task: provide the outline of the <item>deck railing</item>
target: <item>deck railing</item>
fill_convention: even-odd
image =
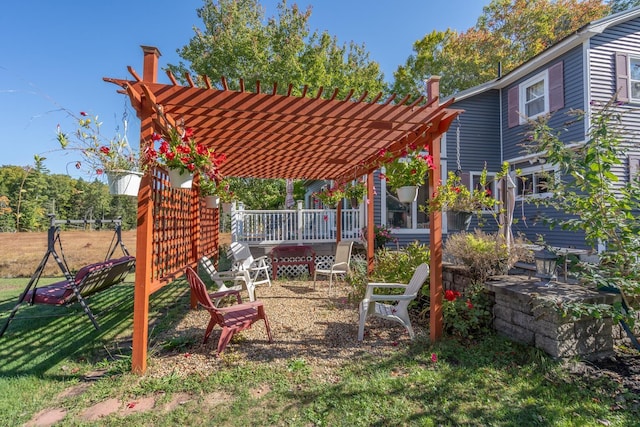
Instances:
[[[337,209],[303,209],[299,202],[296,209],[280,210],[245,210],[240,202],[236,207],[232,207],[231,214],[231,224],[232,240],[247,243],[251,245],[266,245],[270,244],[334,242],[337,240]],[[342,209],[342,221],[341,240],[356,240],[360,239],[361,230],[364,224],[364,210],[362,206],[357,209]]]

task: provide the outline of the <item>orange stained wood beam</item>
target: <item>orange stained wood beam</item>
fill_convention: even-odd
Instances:
[[[374,244],[375,244],[374,223],[374,181],[373,172],[369,172],[367,175],[367,201],[365,205],[367,217],[367,232],[366,236],[367,244],[367,272],[369,276],[372,273],[374,268],[374,253],[375,249]]]
[[[442,336],[443,330],[443,314],[442,310],[443,296],[442,273],[442,215],[440,211],[430,213],[430,299],[431,303],[430,308],[430,338],[432,342],[439,340]],[[441,174],[441,137],[439,136],[430,140],[429,152],[432,156],[435,167],[430,171],[429,178],[429,188],[433,189],[437,188]],[[427,92],[429,101],[439,97],[439,77],[432,77],[428,82]]]

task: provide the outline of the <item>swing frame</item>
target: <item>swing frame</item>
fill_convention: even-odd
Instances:
[[[135,257],[130,255],[122,239],[121,218],[113,220],[56,220],[54,214],[48,214],[50,223],[47,235],[47,249],[43,257],[0,331],[0,338],[5,333],[20,307],[26,300],[28,304],[66,305],[78,301],[96,329],[100,328],[86,301],[86,298],[123,281],[127,275],[135,266]],[[67,224],[90,224],[100,225],[104,223],[114,223],[114,234],[104,261],[86,266],[77,271],[75,277],[71,272],[65,259],[60,236],[61,229],[60,225]],[[64,276],[64,280],[38,289],[37,285],[47,263],[52,255]],[[124,254],[122,258],[112,259],[117,247],[120,247]]]

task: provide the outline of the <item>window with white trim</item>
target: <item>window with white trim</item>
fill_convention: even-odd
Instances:
[[[496,198],[497,196],[496,177],[496,173],[487,173],[486,180],[484,187],[484,191],[488,193],[489,196]],[[470,182],[471,186],[470,191],[477,189],[482,191],[481,176],[482,172],[470,172]]]
[[[521,170],[517,177],[517,189],[516,200],[521,200],[529,196],[540,197],[550,196],[550,193],[548,187],[548,183],[550,175],[556,172],[554,169],[544,168],[541,166],[538,166]]]
[[[429,228],[429,215],[418,208],[419,206],[426,205],[429,197],[428,184],[428,173],[427,173],[424,185],[418,188],[418,193],[417,200],[411,203],[403,203],[399,201],[396,192],[390,189],[386,185],[386,181],[382,180],[381,184],[384,190],[385,198],[385,213],[384,222],[388,227],[399,230],[425,230]]]
[[[540,73],[524,82],[519,85],[519,100],[520,124],[524,124],[528,119],[532,119],[549,112],[549,94],[548,73],[546,69],[544,72]]]
[[[640,102],[640,58],[636,57],[629,57],[629,71],[630,93],[630,97],[632,101],[636,102]]]

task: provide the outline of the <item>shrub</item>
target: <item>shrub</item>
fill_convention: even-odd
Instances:
[[[408,283],[416,269],[421,263],[425,263],[429,264],[430,257],[428,247],[416,241],[399,251],[383,249],[376,252],[376,264],[372,276],[372,280],[380,282]]]
[[[354,302],[358,302],[364,298],[365,291],[368,280],[367,277],[367,261],[360,259],[353,259],[350,266],[350,271],[345,280],[352,288],[352,289],[348,297],[349,301]]]
[[[463,296],[458,292],[450,290],[446,290],[443,305],[444,329],[446,333],[464,338],[473,338],[489,332],[491,328],[492,315],[490,309],[490,303],[486,289],[480,284],[475,284],[468,288]]]
[[[483,282],[492,275],[505,274],[519,259],[526,260],[529,252],[521,246],[526,242],[524,238],[520,237],[516,238],[510,252],[508,249],[503,236],[499,233],[489,234],[477,229],[472,233],[461,232],[448,237],[443,250],[443,259],[448,262],[463,265],[469,268],[475,281]]]

